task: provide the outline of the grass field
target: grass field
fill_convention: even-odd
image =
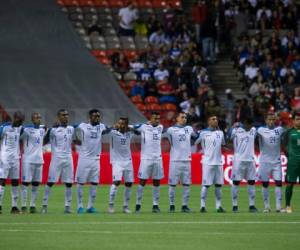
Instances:
[[[214,249],[228,249],[232,250],[239,249],[270,249],[274,250],[291,249],[297,249],[299,245],[300,219],[300,186],[295,187],[293,199],[294,214],[278,214],[274,212],[267,214],[262,213],[262,200],[260,188],[257,188],[257,206],[260,212],[256,214],[248,214],[248,200],[245,186],[241,188],[239,203],[240,212],[234,215],[231,211],[230,187],[225,187],[223,191],[223,207],[228,210],[226,214],[216,214],[214,207],[214,191],[210,189],[207,203],[208,213],[204,214],[199,214],[199,206],[200,186],[192,186],[190,205],[193,212],[185,215],[180,212],[181,193],[180,186],[176,191],[176,206],[177,212],[173,214],[168,214],[168,186],[163,186],[161,190],[161,214],[151,214],[152,191],[150,186],[145,189],[142,209],[142,213],[126,215],[121,212],[123,187],[118,191],[115,214],[106,213],[107,206],[109,186],[99,186],[96,207],[101,213],[76,215],[76,205],[75,188],[73,194],[73,214],[67,215],[63,214],[64,194],[64,186],[56,186],[53,190],[49,203],[48,215],[34,214],[10,215],[10,189],[6,188],[5,201],[3,208],[3,213],[0,217],[0,250],[50,249],[54,250],[79,249],[117,249],[127,250],[168,249],[179,249],[188,250],[203,249],[207,250]],[[274,192],[273,188],[270,193],[272,207],[274,207]],[[135,187],[130,205],[133,210],[135,199]],[[84,196],[87,198],[87,188]]]

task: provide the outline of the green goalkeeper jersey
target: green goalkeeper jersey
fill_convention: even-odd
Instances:
[[[289,161],[294,161],[292,160],[300,161],[300,129],[293,128],[289,130],[287,136],[287,149]]]

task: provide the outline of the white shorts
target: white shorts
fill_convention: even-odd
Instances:
[[[51,161],[49,169],[48,182],[50,182],[54,183],[59,181],[60,178],[62,183],[73,183],[73,162],[72,158],[65,158],[67,159],[61,158],[52,158]]]
[[[20,175],[20,163],[18,158],[17,160],[9,162],[4,162],[0,161],[0,179],[15,179],[13,180],[19,179]]]
[[[41,182],[42,180],[42,174],[43,164],[39,164],[26,162],[22,162],[22,182]]]
[[[202,185],[209,186],[214,184],[223,185],[224,183],[223,165],[209,165],[203,164],[202,167]]]
[[[155,180],[162,180],[160,179],[164,178],[164,173],[161,159],[157,160],[150,160],[142,159],[140,165],[138,175],[139,179],[143,179],[146,180],[150,178],[154,179]]]
[[[76,179],[77,183],[83,184],[86,183],[99,183],[100,173],[100,160],[98,159],[91,159],[83,158],[79,157],[78,162],[76,174]]]
[[[249,180],[255,180],[256,178],[256,171],[255,164],[254,162],[240,161],[234,161],[233,164],[231,178],[234,181],[240,181],[244,179],[248,181]]]
[[[123,176],[125,184],[126,183],[133,183],[134,181],[134,173],[132,163],[133,162],[130,161],[126,162],[112,162],[112,175],[113,181],[121,181]]]
[[[281,163],[268,163],[262,162],[259,167],[258,174],[258,179],[263,182],[267,182],[272,178],[277,181],[282,181],[282,170]]]
[[[179,180],[181,184],[190,185],[191,183],[191,165],[190,161],[172,161],[170,162],[169,175],[169,180],[168,184],[171,185],[177,185],[179,182]]]

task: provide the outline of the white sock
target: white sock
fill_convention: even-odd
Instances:
[[[231,190],[232,200],[232,205],[234,206],[238,206],[238,200],[239,186],[237,185],[232,184]]]
[[[77,207],[79,208],[83,208],[83,185],[81,184],[77,184]]]
[[[183,190],[182,201],[182,206],[188,206],[190,194],[190,186],[183,186]]]
[[[71,206],[72,198],[72,187],[66,187],[65,190],[65,206],[71,207],[69,206]]]
[[[30,207],[34,207],[36,206],[36,202],[37,196],[38,186],[32,186],[31,190],[31,194]]]
[[[139,184],[137,188],[136,200],[136,204],[139,205],[141,205],[143,195],[143,191],[144,187],[143,186]]]
[[[217,208],[221,207],[221,198],[222,196],[221,187],[215,187],[215,194],[216,208],[219,209]]]
[[[88,208],[94,207],[95,199],[96,199],[97,185],[91,185],[89,189],[89,197],[88,204],[87,208],[90,209]]]
[[[265,209],[269,209],[270,208],[269,195],[269,189],[264,187],[262,187],[262,191],[264,204]]]
[[[248,185],[248,192],[249,202],[249,206],[254,206],[255,204],[255,185]]]
[[[131,197],[131,189],[132,191],[131,187],[126,187],[125,185],[124,194],[124,201],[123,205],[124,207],[128,207],[129,206],[129,202]]]
[[[0,185],[0,206],[2,206],[4,195],[5,191],[5,187]]]
[[[19,191],[19,187],[17,186],[12,186],[11,194],[12,198],[12,207],[17,207],[18,203]]]
[[[48,206],[48,202],[51,191],[51,187],[47,185],[46,184],[44,194],[43,201],[42,205],[44,206]]]
[[[206,207],[206,200],[208,189],[208,187],[204,186],[202,186],[201,195],[201,207]]]
[[[275,189],[276,205],[276,210],[281,210],[282,194],[282,192],[281,187],[276,186]]]
[[[160,191],[160,186],[153,186],[153,205],[159,205]]]
[[[27,199],[28,187],[24,185],[22,185],[21,188],[21,205],[22,207],[26,207],[27,206],[26,202],[27,204]]]
[[[175,192],[176,186],[169,186],[169,199],[170,205],[174,205],[175,203]]]
[[[109,204],[112,205],[114,204],[115,197],[117,193],[118,189],[118,188],[119,187],[114,184],[112,184],[110,189]]]

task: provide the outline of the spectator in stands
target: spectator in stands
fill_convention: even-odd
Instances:
[[[145,92],[143,84],[141,81],[137,81],[133,87],[131,89],[130,95],[132,96],[136,96],[138,95],[142,97],[143,99],[145,96]]]
[[[277,97],[276,95],[275,104],[275,110],[280,112],[282,111],[286,112],[291,110],[290,107],[289,98],[282,92],[281,91]]]
[[[205,61],[208,62],[214,63],[215,61],[215,45],[216,33],[215,20],[213,20],[212,15],[211,13],[208,13],[208,15],[202,26],[201,30],[202,46],[202,50],[203,56]]]
[[[230,127],[231,127],[234,121],[234,115],[235,99],[232,93],[232,90],[230,89],[226,89],[225,92],[226,96],[226,100],[224,105],[225,117],[226,124]]]
[[[147,80],[151,80],[149,79],[152,78],[153,74],[153,70],[149,68],[149,64],[146,62],[145,61],[143,68],[141,68],[137,73],[139,81],[140,80],[144,80],[143,81]]]
[[[193,127],[197,126],[200,121],[200,117],[198,113],[197,112],[196,107],[195,105],[191,105],[187,113],[187,125],[193,126]]]
[[[186,92],[184,92],[183,95],[183,99],[181,103],[180,102],[179,106],[183,112],[187,113],[192,105],[194,105],[195,99],[193,97],[189,97],[188,93]]]
[[[146,98],[148,96],[156,96],[158,95],[157,88],[157,87],[153,79],[154,78],[150,78],[147,80],[145,80],[144,87],[145,94]]]
[[[163,30],[160,27],[158,30],[154,32],[150,35],[149,40],[150,44],[154,46],[155,47],[161,47],[170,43],[170,41],[167,37]]]
[[[252,117],[252,112],[250,107],[246,98],[243,98],[241,101],[240,99],[236,101],[235,119],[236,122],[244,122],[248,117]]]
[[[120,9],[118,16],[119,18],[119,35],[122,36],[135,36],[134,25],[135,22],[138,18],[138,14],[133,2],[129,1],[126,7]]]
[[[237,39],[238,36],[239,38],[241,34],[246,34],[248,30],[249,16],[248,11],[243,9],[242,7],[239,7],[239,9],[238,13],[234,16],[233,20],[234,26],[234,35]]]
[[[148,19],[146,24],[147,26],[148,33],[148,37],[150,37],[151,34],[157,31],[161,28],[161,24],[160,23],[157,19],[155,15],[156,14],[151,14],[153,15],[150,15]]]
[[[192,17],[195,27],[195,32],[196,42],[199,44],[201,41],[201,35],[200,37],[201,31],[201,27],[206,18],[207,14],[207,9],[206,2],[202,0],[196,0],[192,8]]]
[[[165,68],[165,64],[163,63],[164,62],[160,63],[158,68],[154,71],[154,79],[157,81],[164,81],[168,80],[169,76],[169,71]]]
[[[102,27],[97,21],[97,19],[93,19],[93,20],[90,26],[88,27],[87,32],[87,33],[89,36],[95,33],[99,35],[98,36],[102,35],[103,31]]]
[[[147,26],[145,22],[142,18],[138,18],[135,23],[134,26],[134,30],[136,35],[145,36],[148,34]]]
[[[129,69],[129,63],[127,59],[124,55],[124,54],[119,52],[115,52],[111,57],[111,64],[114,69],[118,72],[120,73],[124,73],[128,71]]]
[[[164,10],[163,17],[163,24],[164,30],[167,36],[171,38],[173,36],[175,27],[175,20],[176,18],[175,13],[172,7],[171,2],[170,4],[169,2]]]
[[[291,109],[294,111],[298,111],[296,112],[300,111],[300,87],[298,87],[294,89],[294,94],[290,104],[291,104]]]

